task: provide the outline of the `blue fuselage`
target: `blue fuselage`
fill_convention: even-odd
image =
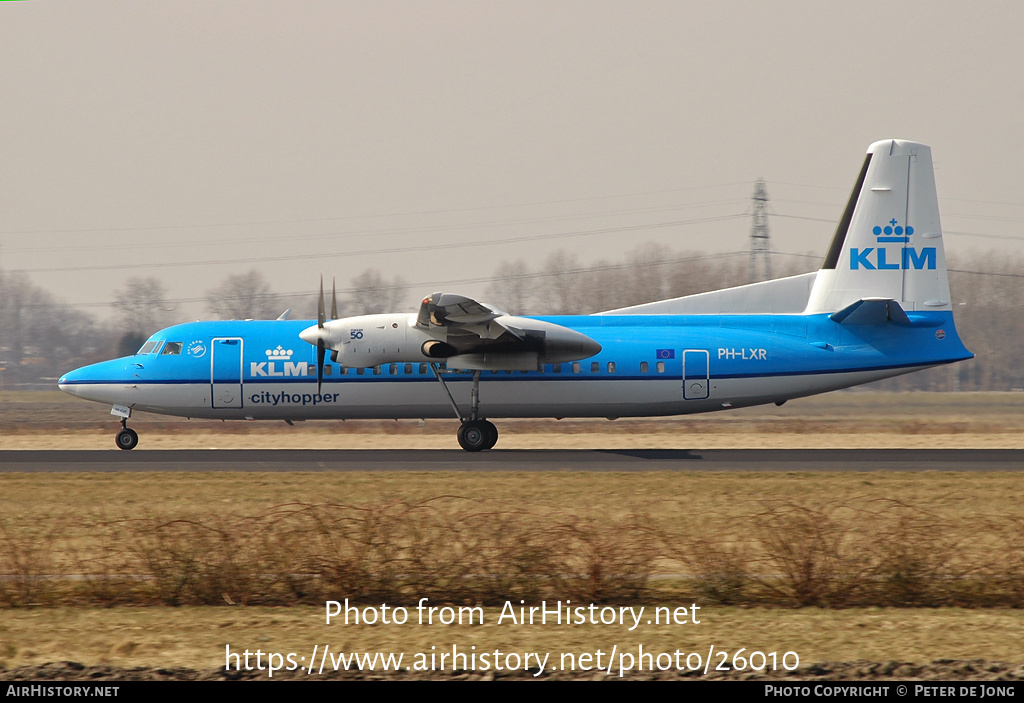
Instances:
[[[575,362],[545,365],[534,371],[483,371],[480,378],[480,415],[491,417],[605,417],[674,415],[777,402],[849,386],[972,357],[958,338],[950,312],[909,312],[909,324],[839,324],[826,315],[613,315],[538,317],[588,335],[603,347],[598,355]],[[233,419],[404,418],[453,417],[451,403],[424,356],[364,369],[346,368],[327,360],[319,393],[317,389],[316,348],[302,341],[298,334],[316,321],[226,321],[180,324],[157,332],[137,355],[94,364],[68,373],[59,380],[60,389],[80,397],[142,411],[190,417]],[[473,372],[445,369],[444,378],[458,405],[468,404]]]

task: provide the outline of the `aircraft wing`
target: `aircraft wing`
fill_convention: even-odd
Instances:
[[[523,331],[508,323],[509,317],[504,311],[461,295],[437,292],[423,299],[417,318],[417,327],[424,330],[443,326],[449,336],[464,337],[477,337],[483,340],[494,340],[506,333],[520,340],[524,339]]]
[[[424,344],[424,352],[431,356],[448,357],[450,362],[464,368],[505,369],[535,369],[538,363],[553,363],[587,358],[600,352],[602,346],[584,334],[550,322],[529,318],[512,316],[495,307],[461,295],[437,292],[423,299],[415,326],[423,333],[438,340]]]

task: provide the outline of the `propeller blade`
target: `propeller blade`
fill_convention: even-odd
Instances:
[[[323,373],[325,357],[325,346],[322,338],[317,340],[317,393],[320,394],[322,385]]]
[[[338,319],[338,310],[336,292],[336,278],[332,278],[332,294],[331,315],[331,319]]]
[[[323,329],[326,316],[325,309],[323,285],[323,277],[321,273],[319,292],[318,307],[318,328]]]

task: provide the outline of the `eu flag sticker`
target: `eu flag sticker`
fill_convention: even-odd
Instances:
[[[657,349],[656,352],[656,358],[660,360],[670,359],[674,359],[675,357],[674,349]]]

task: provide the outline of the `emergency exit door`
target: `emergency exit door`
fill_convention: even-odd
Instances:
[[[683,399],[690,400],[708,399],[710,385],[709,380],[709,352],[705,350],[684,350],[683,355]]]

